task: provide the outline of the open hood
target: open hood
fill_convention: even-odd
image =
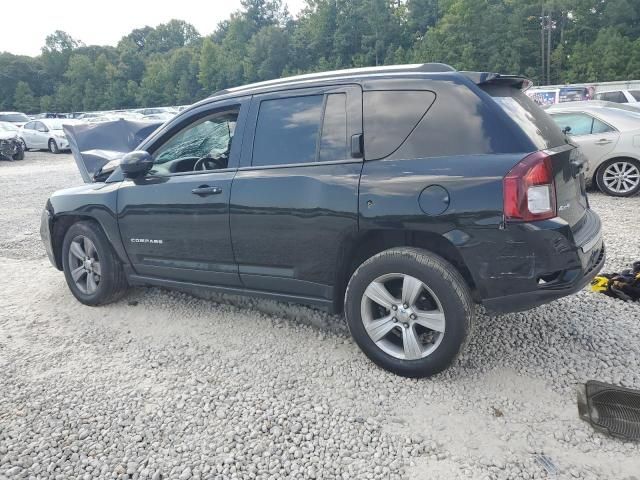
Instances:
[[[140,143],[144,140],[160,126],[163,122],[135,121],[120,119],[94,124],[64,124],[63,128],[69,143],[71,151],[85,183],[91,183],[104,165],[111,161],[120,159],[127,153],[136,149]]]

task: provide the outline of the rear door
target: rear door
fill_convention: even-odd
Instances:
[[[341,249],[345,239],[357,232],[358,186],[362,165],[360,142],[362,131],[362,95],[359,85],[302,89],[254,96],[247,124],[247,132],[243,144],[242,163],[233,182],[231,197],[231,232],[234,252],[243,284],[248,288],[279,292],[306,297],[331,299],[336,267],[344,253]]]
[[[589,165],[588,170],[592,176],[604,157],[613,151],[619,139],[620,134],[615,128],[596,118],[584,112],[550,112],[551,116],[561,129],[571,127],[569,133],[573,141],[578,144],[583,155],[587,158]]]

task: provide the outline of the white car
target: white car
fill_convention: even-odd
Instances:
[[[59,153],[70,148],[69,143],[63,131],[62,127],[63,123],[77,123],[76,121],[63,119],[43,119],[30,121],[20,128],[20,136],[25,150],[30,149],[47,149],[52,153]]]
[[[634,195],[640,191],[640,111],[628,107],[622,108],[617,104],[595,101],[588,101],[554,105],[546,109],[553,119],[571,138],[578,145],[588,161],[587,183],[595,183],[600,190],[609,195],[623,197]]]
[[[17,127],[21,127],[28,122],[29,122],[30,118],[23,113],[19,112],[0,112],[0,122],[5,122],[14,124]]]
[[[640,90],[612,90],[610,91],[605,91],[599,92],[594,95],[594,100],[599,100],[617,103],[629,103],[631,104],[640,103]]]

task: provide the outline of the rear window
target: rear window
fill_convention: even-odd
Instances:
[[[640,90],[635,90],[633,91],[629,91],[629,92],[635,100],[640,102]]]
[[[627,103],[627,100],[625,96],[622,91],[613,91],[609,92],[604,92],[599,95],[599,99],[612,102],[619,103]]]
[[[585,100],[588,98],[588,93],[587,89],[582,87],[570,88],[565,87],[560,89],[559,94],[559,103],[578,101]]]
[[[554,147],[565,144],[565,137],[560,129],[547,113],[542,110],[537,104],[519,90],[511,87],[494,86],[489,85],[482,87],[502,109],[521,129],[536,147],[541,149]]]

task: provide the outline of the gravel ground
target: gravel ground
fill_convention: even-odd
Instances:
[[[342,319],[299,306],[231,297],[207,299],[156,289],[136,289],[118,303],[100,308],[83,307],[69,294],[62,274],[49,266],[38,238],[39,213],[51,191],[81,183],[71,156],[28,152],[26,161],[0,164],[0,276],[3,280],[0,301],[0,478],[150,478],[154,479],[225,478],[291,478],[478,479],[549,478],[534,459],[537,453],[549,455],[559,470],[556,478],[637,479],[640,471],[640,445],[608,438],[578,419],[574,386],[591,378],[640,388],[640,307],[586,291],[525,313],[494,317],[480,315],[468,349],[451,369],[429,380],[408,380],[386,373],[368,362],[349,338]],[[640,257],[637,229],[640,198],[616,199],[593,193],[591,203],[603,219],[608,250],[607,271],[622,269]]]

